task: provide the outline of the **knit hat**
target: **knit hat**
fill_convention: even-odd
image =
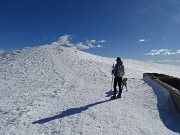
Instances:
[[[121,61],[121,58],[117,57],[116,61]]]

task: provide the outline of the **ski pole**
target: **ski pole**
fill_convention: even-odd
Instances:
[[[113,90],[113,79],[114,81],[113,75],[113,71],[112,74],[112,81],[111,86],[111,90]],[[113,62],[112,71],[114,70],[114,64]]]

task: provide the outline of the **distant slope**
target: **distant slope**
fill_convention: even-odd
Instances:
[[[180,119],[178,115],[172,115],[177,113],[173,111],[175,110],[163,109],[167,107],[166,103],[169,103],[169,95],[165,92],[163,92],[163,88],[159,87],[157,88],[161,90],[157,95],[156,91],[149,86],[141,79],[144,72],[154,72],[163,73],[175,76],[180,77],[180,67],[177,66],[163,65],[143,62],[135,60],[123,59],[126,75],[124,76],[128,78],[128,92],[123,91],[122,95],[122,99],[111,101],[109,99],[112,94],[111,85],[112,87],[112,79],[111,72],[112,64],[115,63],[115,58],[108,58],[94,55],[73,49],[60,46],[50,45],[28,48],[4,54],[0,56],[0,130],[0,134],[30,134],[59,134],[63,135],[86,134],[108,134],[143,134],[159,134],[180,134],[179,126],[168,126],[171,124],[177,124],[178,120]],[[158,97],[159,94],[164,95],[162,99],[163,103],[158,107],[159,102]],[[160,114],[166,115],[166,120]],[[166,110],[163,112],[158,110]]]

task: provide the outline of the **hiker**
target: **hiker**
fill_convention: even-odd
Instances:
[[[117,98],[121,98],[122,89],[121,88],[122,78],[124,75],[124,66],[122,61],[121,58],[117,57],[116,62],[117,60],[117,62],[113,70],[112,69],[112,73],[114,76],[114,95],[111,97],[112,99]],[[119,92],[116,98],[117,89],[116,91],[116,89],[117,83],[119,88]]]

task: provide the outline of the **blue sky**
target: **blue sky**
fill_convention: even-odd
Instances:
[[[164,61],[170,61],[179,62],[180,58],[180,0],[0,0],[0,50],[8,51],[21,48],[48,44],[57,44],[74,47],[93,54],[109,57],[116,57],[118,56],[123,58],[143,60]]]

